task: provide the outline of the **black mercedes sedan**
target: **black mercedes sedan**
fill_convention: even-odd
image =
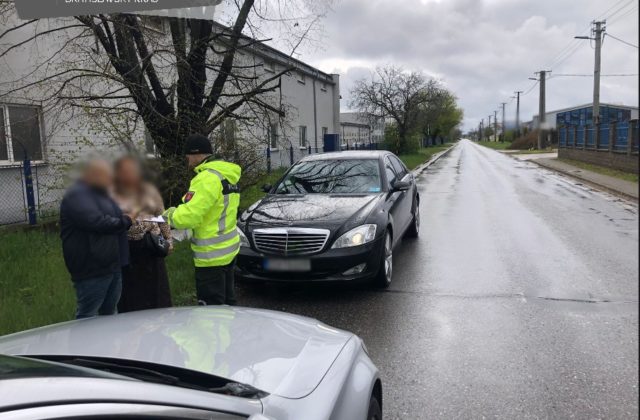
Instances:
[[[304,158],[292,166],[276,185],[264,185],[267,195],[242,214],[238,221],[242,245],[237,262],[237,275],[244,280],[278,282],[343,281],[367,280],[379,287],[388,287],[392,280],[393,266],[393,250],[404,236],[417,237],[419,230],[419,197],[414,176],[396,155],[386,151],[349,151],[312,155]]]

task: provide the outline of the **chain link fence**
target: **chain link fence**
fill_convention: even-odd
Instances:
[[[34,224],[53,220],[57,217],[59,205],[63,195],[62,178],[52,165],[36,163],[28,161],[18,164],[0,166],[0,226],[18,224]]]

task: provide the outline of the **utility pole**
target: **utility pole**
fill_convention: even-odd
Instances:
[[[487,129],[491,130],[491,115],[489,115],[489,123],[487,125]],[[487,141],[491,141],[491,131],[489,131],[489,135],[487,135]]]
[[[593,21],[591,33],[592,33],[593,37],[583,36],[576,36],[575,39],[586,39],[595,41],[595,52],[594,75],[593,100],[593,121],[595,128],[595,145],[599,144],[599,136],[600,132],[599,128],[600,120],[600,87],[601,65],[601,57],[602,39],[606,29],[606,20],[601,21]]]
[[[516,96],[516,102],[517,100],[516,107],[516,138],[520,138],[520,95],[524,92],[522,91],[517,91],[515,92]]]
[[[481,119],[480,128],[480,141],[483,141],[484,137],[484,119]]]
[[[504,102],[501,103],[502,109],[502,131],[501,129],[502,136],[502,140],[500,141],[504,142],[505,140],[506,135],[505,128],[505,109],[506,103]]]
[[[538,80],[540,88],[539,95],[539,103],[538,126],[538,132],[537,149],[543,149],[545,146],[546,136],[545,138],[546,132],[545,124],[546,122],[546,79],[547,73],[552,72],[549,70],[542,70],[534,74],[539,74],[539,79],[531,78],[533,80]]]
[[[494,139],[497,143],[498,139],[498,134],[497,127],[498,129],[497,120],[497,111],[494,111]]]

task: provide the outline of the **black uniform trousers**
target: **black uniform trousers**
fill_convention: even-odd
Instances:
[[[206,267],[195,267],[196,288],[198,303],[201,305],[220,305],[224,304],[231,305],[236,305],[235,286],[234,272],[236,261],[235,258],[232,263],[226,266]]]

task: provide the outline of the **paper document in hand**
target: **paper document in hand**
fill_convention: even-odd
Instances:
[[[143,219],[144,222],[151,222],[162,223],[166,223],[166,220],[161,216],[156,216],[158,217],[146,218],[148,219]]]

